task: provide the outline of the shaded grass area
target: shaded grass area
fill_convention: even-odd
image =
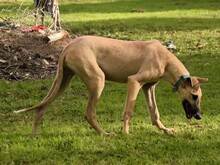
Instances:
[[[78,0],[59,0],[60,4],[62,13],[78,12],[93,13],[124,13],[131,12],[133,8],[134,9],[143,9],[147,12],[163,11],[176,10],[178,9],[183,10],[190,10],[194,9],[196,10],[200,9],[213,10],[219,10],[219,6],[220,6],[217,0],[193,0],[189,1],[181,0],[169,0],[165,1],[161,0],[145,0],[147,1],[139,0],[95,0],[91,1],[91,0],[86,1]],[[32,5],[33,4],[31,0],[21,0],[16,3],[1,1],[1,8],[7,9],[8,6],[12,7],[16,7],[22,4],[22,6],[20,7],[26,8]]]
[[[146,18],[147,17],[140,18],[142,17],[133,18],[119,19],[113,19],[94,21],[95,20],[87,21],[85,23],[70,21],[65,23],[65,26],[70,25],[69,27],[73,26],[72,31],[77,34],[82,32],[90,34],[91,33],[107,32],[111,33],[120,32],[124,32],[129,34],[132,33],[139,31],[151,32],[166,31],[170,32],[175,31],[184,31],[201,30],[205,30],[209,29],[210,31],[215,29],[219,27],[219,25],[218,21],[220,21],[220,18],[184,18],[184,17],[180,19],[178,18],[160,18],[156,17]],[[84,16],[87,17],[88,15]]]
[[[154,12],[163,11],[178,10],[176,9],[183,10],[202,9],[215,10],[219,10],[219,4],[216,0],[210,1],[207,4],[207,0],[194,0],[190,1],[180,0],[170,0],[166,1],[160,0],[149,0],[145,1],[141,0],[120,0],[116,1],[112,1],[100,3],[92,3],[92,0],[88,3],[75,3],[72,1],[74,3],[70,4],[70,3],[65,4],[65,2],[61,5],[63,13],[68,12],[74,12],[79,13],[77,12],[94,13],[127,13],[132,12],[132,9],[144,9],[145,12]]]
[[[170,1],[153,1],[149,0],[143,1],[107,1],[103,2],[96,0],[100,3],[89,2],[63,1],[60,5],[62,22],[64,27],[71,30],[72,34],[81,35],[90,34],[130,40],[144,40],[156,38],[164,42],[168,40],[173,40],[178,49],[174,52],[193,75],[209,78],[209,82],[202,85],[203,93],[202,107],[203,111],[203,119],[199,121],[187,120],[177,94],[171,92],[172,86],[165,82],[160,82],[157,87],[156,93],[158,106],[162,122],[168,127],[174,127],[177,132],[172,136],[166,135],[151,125],[148,112],[142,92],[138,96],[131,125],[131,135],[121,135],[122,117],[126,92],[126,85],[111,82],[107,82],[97,108],[98,120],[103,128],[110,132],[115,132],[118,136],[108,137],[99,136],[86,122],[83,117],[88,98],[86,88],[79,78],[74,78],[67,90],[60,98],[51,105],[46,113],[39,129],[40,133],[39,137],[33,139],[30,135],[33,112],[22,114],[13,114],[12,111],[38,103],[47,93],[52,83],[50,79],[42,80],[15,82],[0,81],[0,164],[139,164],[219,164],[220,128],[219,100],[220,96],[220,78],[219,74],[220,66],[219,41],[220,43],[219,3],[215,0],[210,1],[202,0],[185,1],[181,0]],[[133,8],[144,9],[145,13],[131,13]],[[30,6],[30,2],[23,5],[24,9]],[[8,4],[0,5],[0,9],[5,8]],[[2,12],[1,17],[10,16]],[[20,6],[16,3],[13,7]]]

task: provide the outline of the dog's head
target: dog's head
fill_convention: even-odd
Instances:
[[[183,107],[187,118],[190,119],[193,117],[196,119],[200,119],[202,118],[201,113],[201,109],[200,105],[201,101],[202,93],[200,86],[200,83],[203,83],[208,81],[208,79],[207,78],[203,78],[195,77],[189,76],[191,77],[186,78],[183,82],[179,87],[179,90],[178,90]]]

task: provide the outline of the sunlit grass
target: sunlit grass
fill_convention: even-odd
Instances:
[[[176,10],[157,12],[153,12],[135,13],[129,12],[125,14],[126,13],[104,13],[100,14],[97,10],[97,13],[82,12],[78,13],[74,11],[74,8],[72,12],[70,11],[66,13],[62,14],[62,19],[66,21],[80,22],[89,21],[95,21],[104,20],[115,19],[117,20],[135,18],[142,18],[140,19],[146,18],[144,19],[153,18],[179,18],[177,19],[184,18],[204,18],[202,19],[209,18],[220,18],[220,14],[216,14],[216,11],[199,9],[197,10],[191,9],[193,10]]]

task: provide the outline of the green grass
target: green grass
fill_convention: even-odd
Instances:
[[[139,164],[205,164],[220,164],[220,137],[220,115],[219,111],[220,85],[220,78],[219,74],[220,68],[220,9],[219,2],[215,0],[210,1],[202,0],[185,1],[181,0],[155,1],[148,0],[140,1],[99,1],[63,1],[60,4],[62,22],[63,26],[74,34],[79,35],[90,34],[130,40],[144,40],[155,38],[163,42],[172,39],[177,47],[176,55],[184,64],[193,76],[209,77],[209,82],[202,85],[203,93],[202,107],[203,111],[203,119],[199,121],[194,120],[188,121],[185,117],[184,112],[177,95],[171,92],[172,86],[165,82],[160,82],[156,90],[157,100],[162,122],[168,127],[174,127],[177,132],[172,136],[166,135],[151,125],[145,101],[141,92],[138,97],[131,125],[131,135],[121,135],[121,121],[126,92],[126,85],[107,82],[97,108],[98,121],[106,131],[115,132],[118,136],[108,137],[100,136],[88,125],[83,116],[87,102],[87,92],[85,87],[78,78],[74,78],[66,92],[50,106],[44,117],[39,130],[40,134],[37,139],[30,136],[33,112],[22,114],[13,114],[12,111],[38,103],[46,94],[52,83],[52,79],[15,82],[0,81],[0,164]],[[17,12],[17,8],[20,4],[5,3],[0,6],[0,10],[7,7],[14,8],[13,13]],[[144,9],[145,13],[131,13],[133,8]],[[1,17],[10,17],[9,12],[1,12]],[[23,3],[24,10],[30,6],[31,2]],[[202,46],[199,50],[196,45],[199,41]],[[33,22],[30,15],[29,24]]]

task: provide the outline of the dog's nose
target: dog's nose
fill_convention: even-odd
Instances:
[[[199,113],[198,113],[194,115],[194,118],[198,120],[202,119],[202,115]]]

